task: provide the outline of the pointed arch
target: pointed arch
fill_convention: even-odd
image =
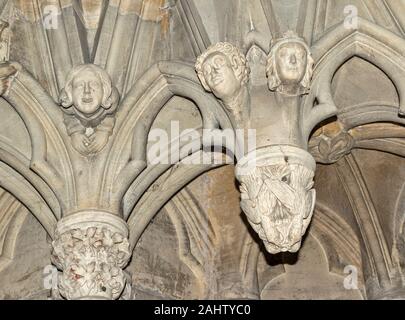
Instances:
[[[316,62],[311,91],[307,98],[303,111],[304,121],[303,134],[307,138],[314,127],[323,120],[335,115],[341,120],[348,129],[357,125],[380,121],[389,121],[399,123],[405,123],[405,119],[398,116],[400,110],[405,110],[405,40],[385,29],[358,17],[358,29],[346,29],[343,23],[339,24],[320,39],[312,46],[311,51]],[[396,88],[400,101],[399,106],[366,106],[360,109],[356,106],[342,111],[337,109],[332,97],[331,86],[333,75],[346,61],[355,56],[359,57],[373,64],[386,73]],[[351,120],[354,113],[361,113],[361,119]],[[316,99],[320,103],[314,106]]]
[[[37,219],[52,238],[57,221],[53,213],[46,202],[35,188],[22,176],[3,162],[0,162],[0,186],[15,196]]]
[[[62,114],[52,99],[35,79],[18,64],[13,62],[18,71],[9,90],[3,97],[15,110],[24,122],[31,140],[32,151],[29,168],[36,172],[41,179],[53,189],[59,195],[66,193],[68,199],[76,199],[76,195],[73,171],[69,155],[66,146],[66,142],[59,129],[63,127]],[[50,163],[47,152],[51,145],[58,155],[58,159],[57,168],[55,163]]]
[[[183,163],[187,159],[187,163],[192,163],[192,158],[199,157],[205,152],[197,152],[186,158],[181,162],[169,168],[164,174],[160,175],[139,200],[138,202],[131,212],[127,221],[130,232],[130,243],[133,249],[145,230],[149,223],[167,201],[171,199],[174,195],[191,181],[203,173],[221,165],[210,164],[190,165]]]
[[[110,165],[104,171],[101,196],[107,200],[112,193],[114,198],[108,202],[120,201],[131,184],[146,167],[146,154],[147,138],[151,127],[156,117],[170,99],[176,95],[192,101],[200,111],[204,129],[211,129],[219,128],[223,129],[232,128],[231,122],[222,106],[214,96],[203,89],[198,79],[193,64],[181,62],[158,62],[143,75],[122,102],[120,109],[117,114],[116,125],[117,130],[112,137],[113,141],[107,161]],[[119,186],[115,181],[120,181]]]

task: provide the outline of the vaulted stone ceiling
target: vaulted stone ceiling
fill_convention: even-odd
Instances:
[[[329,92],[337,109],[335,114],[322,114],[310,131],[309,150],[317,162],[315,181],[317,197],[313,218],[300,252],[295,254],[282,253],[273,255],[267,252],[239,207],[239,193],[233,166],[200,165],[190,168],[180,163],[164,166],[148,166],[127,181],[122,173],[109,182],[111,186],[125,184],[118,201],[107,197],[105,208],[119,208],[129,227],[132,258],[126,270],[131,276],[132,298],[260,298],[267,299],[300,298],[360,299],[387,298],[404,298],[405,249],[403,228],[405,215],[405,118],[397,114],[404,104],[405,54],[405,2],[396,0],[46,0],[1,0],[1,20],[10,24],[1,35],[0,53],[2,60],[17,61],[38,84],[24,83],[18,108],[9,98],[0,98],[0,284],[0,298],[61,298],[56,291],[44,286],[43,268],[51,264],[51,242],[57,222],[71,204],[73,191],[52,184],[40,167],[31,166],[39,152],[38,133],[53,137],[49,118],[61,119],[61,111],[53,108],[46,95],[57,104],[68,74],[73,67],[85,63],[93,63],[105,69],[119,93],[123,108],[116,112],[122,115],[116,127],[139,108],[139,118],[151,119],[151,129],[171,130],[171,121],[178,121],[180,129],[205,127],[210,117],[201,116],[201,100],[206,101],[207,109],[221,106],[211,93],[204,93],[193,68],[196,59],[211,45],[224,40],[239,48],[250,63],[252,84],[265,82],[265,61],[273,40],[289,29],[303,37],[311,49],[315,62],[313,84],[316,92]],[[44,149],[46,161],[61,169],[56,175],[70,177],[75,169],[66,168],[71,153],[60,147],[64,138],[54,138]],[[116,147],[103,165],[119,168],[135,153],[151,147],[140,145],[136,143]],[[82,183],[77,192],[78,203],[106,190],[92,182],[91,173],[85,179],[75,172]],[[26,110],[37,101],[42,107],[31,109],[41,114],[39,131]],[[343,27],[354,7],[359,18],[357,30]],[[224,110],[216,114],[222,127],[231,126]],[[357,273],[357,286],[347,289],[346,276]],[[134,136],[140,136],[146,127],[136,127]],[[161,95],[165,101],[160,107],[154,98]],[[32,94],[37,86],[41,86],[41,94]],[[123,132],[119,137],[129,139]]]

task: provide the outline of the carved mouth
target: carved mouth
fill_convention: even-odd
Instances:
[[[86,104],[92,103],[93,102],[93,98],[89,97],[90,98],[82,98],[82,102]]]

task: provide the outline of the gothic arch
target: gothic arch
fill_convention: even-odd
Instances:
[[[212,286],[216,281],[210,283],[207,277],[210,273],[210,264],[212,264],[215,253],[215,246],[216,236],[212,224],[208,215],[201,207],[191,192],[185,186],[164,208],[174,225],[178,238],[180,259],[188,266],[195,276],[200,288],[200,299],[212,297],[215,292]]]
[[[362,270],[361,247],[359,239],[351,226],[347,223],[335,212],[322,203],[318,203],[316,204],[313,224],[310,231],[320,242],[327,249],[328,263],[330,272],[342,275],[345,266],[344,263],[349,263],[355,266],[360,270]]]
[[[61,115],[57,109],[55,103],[36,80],[31,77],[18,63],[12,63],[18,71],[7,94],[2,97],[12,106],[22,119],[28,131],[31,140],[32,150],[31,159],[29,159],[29,168],[33,170],[38,176],[58,194],[63,197],[64,195],[74,201],[76,194],[72,168],[69,154],[66,148],[66,142],[60,132],[60,125],[63,121]],[[51,147],[58,153],[58,168],[55,164],[50,162],[48,153]],[[62,185],[67,186],[66,190],[60,190]]]
[[[1,242],[0,253],[0,272],[6,268],[12,261],[15,255],[17,239],[18,235],[25,220],[28,214],[30,214],[27,209],[23,207],[21,203],[5,190],[0,190],[0,202],[5,211],[2,211],[1,224],[0,234],[4,236]]]
[[[159,62],[152,67],[138,80],[123,101],[117,116],[117,126],[119,130],[113,135],[114,143],[107,160],[111,165],[107,167],[104,173],[103,194],[108,195],[111,191],[115,198],[113,202],[120,201],[132,183],[137,183],[137,176],[147,167],[146,158],[146,147],[148,134],[154,120],[158,114],[172,97],[179,96],[193,101],[201,113],[204,129],[210,129],[219,128],[223,129],[232,128],[230,120],[217,100],[210,94],[204,91],[198,80],[193,66],[189,64],[180,62]],[[115,188],[117,179],[121,182],[119,188]],[[128,163],[122,160],[128,158]]]
[[[13,169],[2,162],[0,162],[0,176],[1,186],[16,197],[19,201],[25,205],[29,210],[38,220],[50,236],[52,237],[56,226],[57,221],[53,213],[46,202],[34,187],[23,177]]]
[[[352,30],[345,28],[343,23],[337,26],[315,43],[312,47],[313,55],[316,62],[313,80],[313,86],[303,111],[304,115],[309,115],[306,120],[306,124],[303,130],[307,137],[313,128],[324,119],[336,115],[344,124],[347,129],[364,124],[379,121],[387,121],[399,123],[405,123],[404,119],[398,117],[399,110],[405,109],[405,86],[403,85],[405,77],[404,40],[394,34],[363,19],[359,18],[359,29]],[[398,92],[400,102],[400,106],[372,106],[364,105],[359,109],[357,105],[340,111],[333,101],[330,84],[335,73],[341,65],[354,56],[357,56],[375,65],[386,73],[394,84]],[[319,104],[314,106],[315,97],[319,94]],[[361,113],[361,121],[353,116]]]
[[[192,165],[183,164],[180,162],[164,172],[171,174],[168,177],[164,174],[158,176],[153,184],[149,188],[150,191],[145,191],[144,195],[139,200],[133,209],[132,209],[127,221],[130,231],[130,243],[133,248],[151,220],[167,201],[192,180],[201,174],[212,169],[215,165],[202,164],[198,165]],[[192,161],[192,157],[200,157],[203,152],[197,152],[184,159]]]

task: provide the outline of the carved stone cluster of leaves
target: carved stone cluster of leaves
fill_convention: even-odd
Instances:
[[[75,299],[83,297],[101,297],[117,299],[125,288],[126,278],[122,269],[127,263],[130,257],[130,252],[128,240],[124,236],[117,232],[113,234],[108,228],[99,228],[91,227],[86,229],[74,229],[62,234],[56,234],[53,243],[53,251],[52,258],[55,265],[61,270],[63,270],[63,274],[59,282],[59,288],[60,294],[68,299]]]
[[[350,153],[354,145],[354,139],[347,131],[341,131],[334,135],[329,135],[323,133],[319,135],[312,138],[309,144],[309,150],[317,162],[327,164],[335,163],[339,160],[344,156]]]
[[[312,189],[314,172],[301,165],[293,164],[281,164],[258,167],[250,174],[240,177],[241,206],[254,230],[256,231],[270,253],[277,253],[281,251],[289,251],[294,252],[298,250],[300,246],[301,238],[304,233],[311,219],[315,197],[315,190]]]

